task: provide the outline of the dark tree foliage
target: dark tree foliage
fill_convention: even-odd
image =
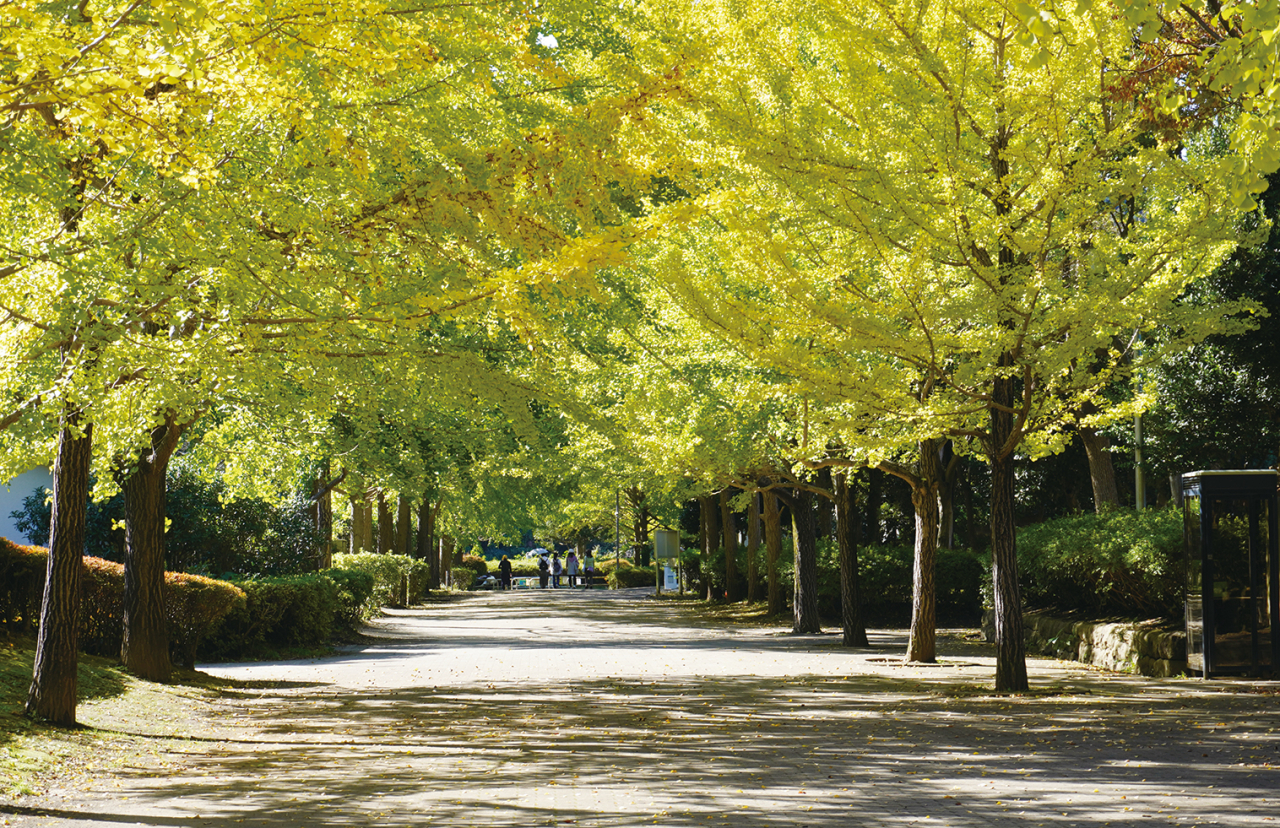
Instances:
[[[166,536],[168,570],[216,575],[290,575],[314,569],[315,531],[302,496],[280,507],[258,499],[242,499],[223,504],[225,488],[220,481],[209,483],[183,471],[171,471],[168,480],[167,514],[171,522]],[[84,544],[85,554],[118,562],[123,560],[124,532],[116,527],[123,518],[123,500],[118,494],[102,502],[89,501]],[[49,539],[50,504],[45,489],[37,488],[12,515],[16,526],[32,545],[46,546]]]
[[[1258,246],[1238,249],[1190,301],[1211,302],[1225,298],[1246,297],[1260,304],[1270,314],[1253,330],[1235,337],[1214,336],[1201,345],[1166,362],[1158,373],[1159,403],[1144,419],[1144,451],[1149,467],[1149,485],[1163,486],[1169,475],[1200,469],[1257,468],[1275,465],[1280,447],[1280,223],[1280,174],[1273,174],[1261,201],[1265,216],[1273,221],[1268,237]]]

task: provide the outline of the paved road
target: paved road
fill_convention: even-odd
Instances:
[[[1031,661],[1032,695],[1010,699],[989,694],[995,659],[989,647],[944,637],[939,667],[902,666],[903,633],[874,632],[872,651],[844,651],[836,635],[795,637],[775,629],[733,629],[707,624],[642,592],[562,591],[485,594],[389,615],[375,623],[375,642],[318,661],[205,667],[208,673],[265,683],[225,701],[208,734],[155,761],[173,766],[166,778],[147,767],[96,781],[93,791],[54,793],[44,804],[50,816],[14,816],[10,824],[24,826],[422,826],[906,826],[1280,825],[1280,688],[1270,683],[1145,679],[1101,673],[1049,660]]]

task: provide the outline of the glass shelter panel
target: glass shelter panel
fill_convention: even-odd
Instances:
[[[1187,581],[1185,610],[1186,616],[1188,669],[1202,673],[1205,669],[1203,578],[1201,532],[1201,498],[1197,495],[1186,495],[1184,499],[1184,545],[1187,555],[1186,577]]]
[[[1237,499],[1212,499],[1210,507],[1211,556],[1204,577],[1211,578],[1213,654],[1212,667],[1215,671],[1234,672],[1251,671],[1271,665],[1271,624],[1267,573],[1271,569],[1267,506],[1265,501]]]
[[[1207,676],[1217,673],[1243,673],[1262,674],[1280,666],[1280,639],[1273,635],[1273,621],[1280,612],[1280,514],[1279,476],[1275,470],[1210,470],[1183,475],[1185,549],[1187,554],[1186,626],[1189,669]]]

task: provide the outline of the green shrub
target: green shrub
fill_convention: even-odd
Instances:
[[[1181,513],[1175,509],[1130,510],[1118,509],[1101,514],[1085,514],[1052,520],[1018,529],[1018,556],[1024,600],[1030,605],[1101,614],[1177,617],[1181,615],[1185,573]]]
[[[461,590],[470,590],[477,577],[476,571],[472,567],[456,566],[451,568],[450,572],[452,585],[454,589]]]
[[[910,603],[912,599],[914,552],[913,548],[902,546],[867,546],[858,548],[859,590],[864,606],[872,611]],[[832,564],[823,568],[825,572],[820,573],[820,599],[830,588],[829,583],[834,581],[834,594],[837,611],[839,606],[839,575],[838,558]]]
[[[653,567],[638,567],[629,559],[621,559],[615,567],[615,558],[597,559],[597,572],[603,575],[610,588],[614,589],[634,587],[654,586],[656,582],[656,575]]]
[[[352,554],[342,553],[334,556],[332,565],[336,568],[365,572],[373,577],[373,588],[370,599],[371,604],[364,609],[370,615],[382,606],[402,607],[417,602],[425,591],[430,570],[428,561],[416,559],[405,555],[390,555],[364,552]]]
[[[194,669],[197,647],[209,634],[217,623],[228,614],[246,603],[246,596],[243,590],[231,583],[191,574],[167,572],[165,576],[165,608],[173,648],[179,664],[188,669]]]
[[[335,631],[335,622],[342,612],[338,584],[323,573],[247,579],[234,582],[245,593],[246,601],[227,615],[217,629],[210,646],[210,655],[215,661],[247,658],[289,647],[314,647],[329,643]]]
[[[375,581],[371,573],[352,569],[330,568],[322,573],[338,586],[339,615],[338,620],[341,626],[352,631],[375,613],[377,609],[372,600]]]
[[[228,499],[226,486],[222,480],[205,481],[184,466],[181,457],[170,466],[166,486],[167,516],[170,522],[166,535],[166,563],[172,570],[205,574],[232,572],[242,575],[280,575],[301,572],[314,568],[317,535],[308,511],[310,500],[299,495],[280,505],[252,498]],[[123,515],[123,497],[118,493],[102,502],[90,499],[86,505],[85,555],[118,561],[123,560],[124,532],[117,527]],[[47,490],[40,486],[25,499],[21,508],[11,513],[16,527],[33,544],[48,544],[51,506]]]
[[[455,568],[468,568],[472,570],[473,577],[483,577],[489,574],[489,563],[485,558],[479,555],[471,554],[465,554],[455,566]]]

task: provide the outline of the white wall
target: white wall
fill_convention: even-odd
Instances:
[[[8,486],[0,485],[0,535],[19,544],[28,544],[27,540],[15,527],[9,513],[21,508],[23,500],[32,493],[36,486],[42,486],[48,489],[52,487],[51,470],[47,467],[41,467],[29,471],[9,481]]]

